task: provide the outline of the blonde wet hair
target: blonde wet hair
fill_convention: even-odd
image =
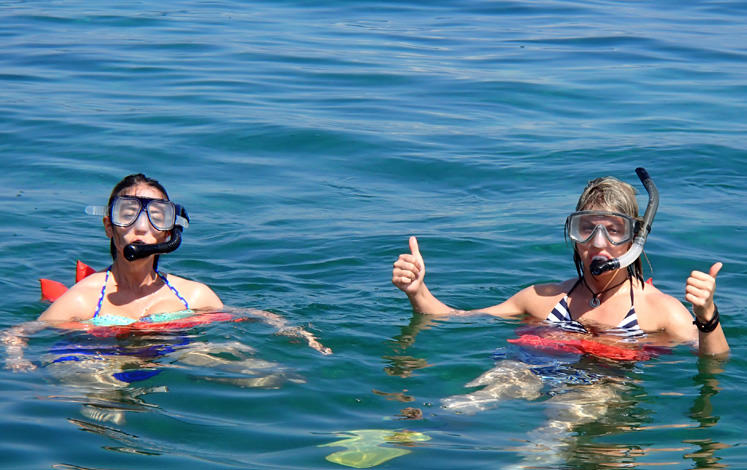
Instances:
[[[590,180],[579,198],[576,208],[577,211],[594,209],[601,210],[607,210],[624,214],[629,216],[639,221],[638,212],[639,211],[635,189],[629,184],[609,176]]]
[[[620,213],[631,217],[639,223],[643,220],[638,215],[639,210],[635,188],[629,184],[610,176],[606,176],[589,181],[580,196],[576,206],[576,211],[587,210],[602,210]],[[642,281],[643,277],[641,256],[627,269],[630,275]],[[574,244],[574,262],[580,278],[582,276],[583,270],[581,261]]]

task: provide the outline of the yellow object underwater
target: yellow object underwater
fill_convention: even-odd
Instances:
[[[385,447],[381,444],[391,444],[410,445],[415,442],[428,441],[430,437],[422,433],[411,431],[398,431],[374,429],[341,432],[339,436],[348,435],[353,436],[331,443],[319,445],[319,447],[345,447],[346,450],[336,452],[325,457],[328,461],[349,467],[360,468],[370,468],[397,457],[408,454],[410,450],[394,447]]]

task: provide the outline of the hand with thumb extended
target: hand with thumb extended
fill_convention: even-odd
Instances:
[[[417,238],[412,235],[409,240],[410,253],[401,254],[393,264],[392,283],[409,296],[416,294],[424,284],[423,282],[425,274],[425,264],[419,249]]]
[[[717,262],[710,267],[708,274],[698,271],[692,271],[688,280],[687,278],[685,299],[693,305],[693,311],[701,322],[707,322],[713,317],[714,307],[714,303],[713,299],[716,285],[716,278],[723,265],[721,262]]]

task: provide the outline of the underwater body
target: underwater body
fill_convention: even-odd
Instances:
[[[78,258],[100,270],[112,263],[100,218],[84,214],[85,206],[104,204],[115,181],[140,170],[162,182],[191,215],[181,248],[161,258],[160,269],[208,284],[235,313],[257,308],[284,316],[290,326],[310,331],[334,354],[322,355],[304,340],[248,314],[246,321],[203,324],[188,329],[109,337],[49,329],[30,335],[24,355],[38,367],[26,373],[0,369],[2,468],[523,468],[580,469],[600,467],[739,468],[747,466],[741,403],[747,368],[744,362],[747,176],[744,3],[495,2],[166,2],[151,4],[7,2],[0,10],[4,52],[0,58],[2,248],[0,329],[35,320],[48,304],[39,300],[39,277],[71,284]],[[530,283],[561,281],[576,276],[562,226],[588,179],[610,174],[635,186],[643,210],[646,196],[633,169],[644,166],[657,184],[662,201],[645,248],[644,273],[658,288],[682,301],[688,273],[723,261],[715,296],[732,352],[727,362],[697,357],[689,345],[677,345],[646,360],[624,361],[516,345],[527,322],[481,316],[441,319],[413,314],[406,297],[391,284],[391,264],[415,234],[428,261],[428,285],[441,300],[460,309],[496,304]]]

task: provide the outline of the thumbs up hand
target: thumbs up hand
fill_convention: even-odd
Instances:
[[[411,236],[409,240],[410,253],[401,254],[397,260],[393,263],[392,283],[409,296],[415,295],[424,284],[423,282],[425,274],[425,264],[419,249],[418,243],[416,237]]]
[[[693,311],[701,322],[708,322],[714,315],[714,306],[713,298],[716,285],[716,277],[723,265],[720,261],[711,266],[708,274],[698,271],[693,271],[687,281],[685,299],[693,305]]]

